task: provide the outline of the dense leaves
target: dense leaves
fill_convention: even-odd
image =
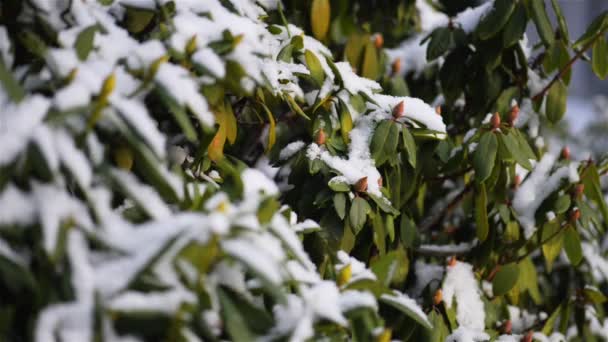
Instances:
[[[360,341],[506,341],[523,339],[580,341],[605,338],[607,281],[605,231],[608,213],[602,178],[608,169],[607,159],[577,155],[546,135],[560,125],[565,114],[572,63],[591,55],[590,69],[602,80],[608,73],[608,14],[602,12],[573,44],[558,1],[396,1],[146,1],[71,1],[55,7],[35,1],[0,1],[0,226],[0,339],[54,341],[75,337],[82,340],[265,341],[349,340]],[[540,38],[538,45],[524,39],[527,25],[534,24]]]

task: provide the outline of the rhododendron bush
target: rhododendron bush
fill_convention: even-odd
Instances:
[[[600,14],[581,37],[571,37],[557,1],[523,0],[468,1],[220,0],[2,0],[0,6],[0,333],[4,341],[312,341],[594,341],[608,338],[605,310],[608,270],[606,230],[608,215],[601,179],[608,165],[600,156],[574,154],[557,139],[550,139],[551,130],[564,116],[572,63],[586,63],[602,79],[608,75],[608,13]],[[538,32],[539,43],[528,42],[525,30]]]

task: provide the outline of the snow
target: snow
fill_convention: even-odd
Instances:
[[[165,136],[158,130],[157,124],[150,116],[147,109],[141,102],[118,96],[112,96],[110,99],[110,103],[117,109],[123,119],[135,130],[137,134],[141,136],[158,157],[165,158],[166,154],[165,148],[166,140]]]
[[[111,300],[108,304],[109,309],[114,311],[125,312],[151,311],[163,313],[169,315],[177,311],[182,303],[196,304],[196,296],[188,291],[173,290],[164,292],[145,294],[140,292],[128,291],[121,294]]]
[[[479,287],[479,283],[474,274],[472,265],[464,262],[456,261],[455,266],[448,266],[442,288],[443,296],[444,301],[447,307],[451,307],[455,300],[457,306],[456,317],[460,327],[464,329],[461,331],[462,336],[475,336],[474,332],[483,332],[485,325],[485,315],[484,304],[481,298],[482,293]],[[458,339],[453,340],[458,342]]]
[[[181,105],[186,105],[196,116],[201,123],[206,126],[212,126],[214,122],[213,116],[209,111],[208,105],[206,99],[199,93],[197,84],[189,77],[188,71],[181,67],[168,63],[162,63],[155,76],[156,81],[162,86],[164,90],[168,93]]]
[[[360,291],[354,290],[347,290],[342,292],[340,298],[340,308],[342,312],[347,312],[359,308],[370,308],[374,310],[377,310],[378,305],[375,297],[371,293],[367,292]]]
[[[200,65],[211,72],[212,75],[218,78],[224,78],[226,72],[224,63],[215,52],[209,48],[199,49],[192,57],[192,61]]]
[[[446,342],[466,342],[485,341],[489,340],[490,336],[486,333],[482,331],[471,329],[465,326],[460,326],[455,330],[446,338]]]
[[[259,194],[261,192],[267,195],[275,195],[279,193],[278,188],[275,183],[260,171],[256,169],[248,168],[242,172],[241,176],[243,181],[244,191],[244,196],[248,197],[250,196]]]
[[[476,245],[476,241],[472,242],[462,242],[458,244],[438,245],[431,245],[427,244],[418,246],[418,251],[421,253],[432,253],[432,252],[448,254],[460,254],[465,253],[469,251]]]
[[[76,109],[87,106],[90,102],[91,96],[90,92],[84,87],[80,86],[75,83],[71,83],[58,91],[53,98],[53,103],[54,107],[61,111],[66,111]]]
[[[351,278],[347,284],[354,283],[358,281],[366,279],[373,280],[377,279],[374,273],[370,270],[366,268],[365,264],[353,257],[348,255],[345,251],[338,251],[337,255],[338,261],[335,266],[336,273],[340,272],[344,268],[350,265],[351,269]]]
[[[381,295],[380,299],[384,302],[396,306],[406,308],[410,312],[418,317],[422,321],[426,323],[430,328],[432,325],[428,319],[428,318],[420,306],[413,299],[402,293],[396,290],[393,290],[392,294],[385,294]]]
[[[32,200],[29,195],[21,191],[10,183],[0,194],[0,225],[12,225],[10,224],[27,225],[32,224],[35,220],[36,211],[32,204]]]
[[[581,246],[583,256],[590,268],[591,274],[594,280],[598,282],[608,280],[608,260],[601,255],[600,252],[599,247],[588,242],[582,242]]]
[[[133,174],[119,169],[111,169],[111,175],[115,182],[116,181],[122,191],[126,192],[149,216],[155,219],[161,219],[170,217],[171,211],[163,201],[155,189],[138,181]]]
[[[537,210],[545,199],[559,188],[562,180],[567,179],[570,183],[578,182],[579,178],[577,169],[579,164],[575,162],[571,162],[566,166],[561,166],[551,174],[551,170],[558,158],[558,154],[554,152],[547,152],[537,164],[530,174],[516,191],[513,200],[513,209],[517,212],[519,221],[523,228],[526,239],[529,239],[537,229],[536,225],[535,216]]]
[[[36,128],[43,120],[50,106],[50,101],[44,97],[38,95],[34,95],[24,99],[19,104],[10,103],[0,111],[0,146],[2,146],[2,153],[0,153],[0,166],[6,165],[14,160],[22,151],[26,147]]]
[[[92,181],[93,173],[87,158],[75,145],[70,134],[62,130],[56,130],[54,135],[55,145],[58,154],[62,163],[70,172],[82,189],[88,189]]]

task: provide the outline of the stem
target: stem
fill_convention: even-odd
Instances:
[[[439,213],[424,220],[420,228],[423,231],[437,224],[445,217],[455,209],[456,207],[465,197],[473,188],[472,183],[466,185],[464,189],[455,197],[451,200],[449,204],[441,211]]]
[[[602,37],[606,29],[603,29],[595,35],[595,37],[590,41],[569,60],[569,61],[547,85],[538,93],[532,97],[532,101],[540,100],[544,95],[548,92],[552,85],[563,77],[567,71],[571,69],[572,65],[580,58],[584,56],[585,52],[592,46],[599,37]]]

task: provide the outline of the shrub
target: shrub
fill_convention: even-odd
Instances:
[[[572,154],[557,141],[545,142],[550,127],[563,119],[572,63],[587,58],[600,79],[608,74],[607,40],[608,13],[601,14],[573,44],[557,0],[548,7],[536,0],[474,2],[277,0],[71,0],[67,1],[5,0],[0,4],[0,241],[0,330],[5,341],[224,340],[485,341],[587,341],[608,337],[604,307],[608,264],[604,239],[608,211],[599,177],[608,170],[607,162]],[[541,42],[531,48],[524,34],[528,23],[534,23]],[[547,18],[551,10],[558,20],[554,26]]]

